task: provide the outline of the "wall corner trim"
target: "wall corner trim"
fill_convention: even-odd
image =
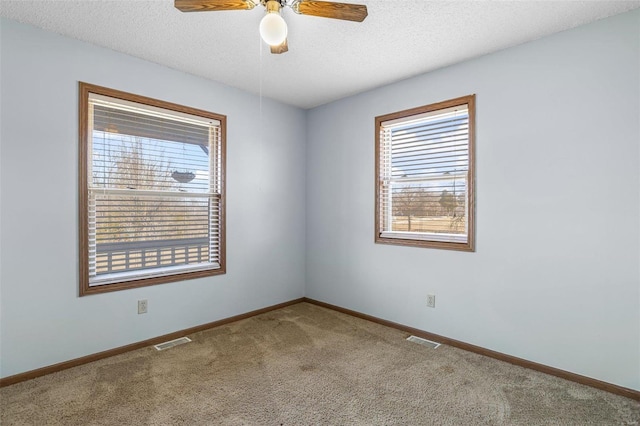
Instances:
[[[304,297],[285,302],[182,330],[112,349],[13,375],[0,379],[0,387],[4,387],[102,359],[117,355],[220,326],[293,305],[305,302],[389,327],[440,343],[537,371],[602,390],[638,401],[640,401],[640,392],[632,389],[573,373],[481,347],[404,325],[310,298]]]

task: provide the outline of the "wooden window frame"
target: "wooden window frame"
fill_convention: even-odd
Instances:
[[[226,145],[226,116],[181,105],[91,84],[79,82],[79,252],[79,296],[109,292],[218,275],[226,273]],[[167,275],[134,279],[120,282],[90,286],[89,267],[89,187],[88,183],[89,157],[89,97],[90,93],[142,104],[147,106],[165,109],[218,121],[220,125],[220,165],[221,170],[220,187],[220,215],[219,236],[220,240],[219,257],[219,268],[184,272]]]
[[[375,212],[374,216],[375,224],[375,232],[374,239],[375,243],[430,248],[473,252],[475,250],[475,132],[475,94],[449,100],[375,117]],[[381,127],[384,122],[400,119],[454,107],[462,105],[468,105],[468,121],[468,151],[469,163],[467,175],[467,213],[468,217],[467,234],[467,239],[466,243],[436,241],[416,238],[391,238],[382,236],[381,221],[381,186],[380,173]]]

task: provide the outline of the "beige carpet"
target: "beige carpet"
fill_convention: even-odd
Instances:
[[[160,352],[150,347],[0,389],[2,425],[297,425],[541,425],[639,425],[640,405],[635,401],[447,346],[431,349],[405,340],[405,333],[302,302],[293,306],[192,335],[193,342]]]

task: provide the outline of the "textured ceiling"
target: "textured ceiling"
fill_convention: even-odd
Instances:
[[[369,16],[361,23],[297,15],[286,7],[282,13],[289,26],[289,53],[272,56],[260,41],[257,27],[265,11],[261,6],[249,11],[182,13],[173,7],[173,0],[139,1],[133,0],[111,1],[9,1],[1,0],[0,15],[200,76],[304,108],[310,108],[347,96],[422,73],[640,7],[640,1],[435,1],[407,0],[342,0],[367,5]]]

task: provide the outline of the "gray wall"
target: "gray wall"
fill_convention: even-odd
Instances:
[[[2,248],[0,292],[1,376],[8,376],[304,296],[305,204],[305,111],[264,99],[261,126],[259,98],[231,88],[144,61],[10,21],[1,20],[1,208],[0,243]],[[227,202],[227,275],[78,298],[77,135],[77,81],[83,81],[228,115]],[[137,299],[148,299],[149,313],[137,316]],[[287,117],[287,126],[280,126],[280,118]]]
[[[433,72],[316,108],[307,114],[307,296],[501,352],[631,388],[640,389],[640,201],[640,104],[640,11],[635,11]],[[474,93],[477,97],[477,252],[471,253],[374,244],[374,116]],[[426,308],[426,294],[436,294],[436,309]]]
[[[8,21],[1,20],[0,109],[0,375],[4,377],[303,296],[307,296],[537,362],[640,390],[640,53],[640,11],[635,11],[365,93],[306,112],[264,99],[261,117],[258,97],[228,87],[107,50]],[[227,275],[79,298],[77,294],[77,84],[80,80],[228,115],[228,271]],[[477,93],[477,252],[466,253],[373,244],[374,166],[374,116],[472,93]],[[149,314],[136,315],[136,300],[149,299]],[[437,294],[437,308],[426,309],[426,293]],[[286,126],[278,119],[287,115]]]

